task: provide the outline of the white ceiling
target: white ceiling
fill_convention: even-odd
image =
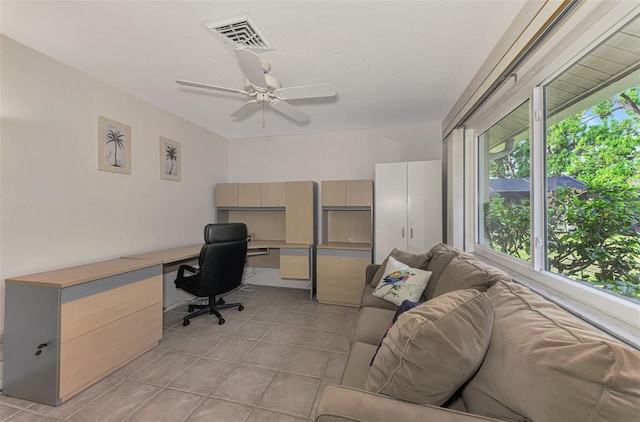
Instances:
[[[525,0],[365,1],[255,1],[251,2],[231,1],[1,1],[0,10],[2,34],[135,96],[230,139],[262,136],[389,127],[441,122],[524,4]],[[202,21],[247,10],[277,49],[261,54],[273,64],[271,72],[285,87],[330,82],[337,84],[338,96],[330,99],[300,100],[290,102],[311,116],[308,123],[297,123],[268,108],[265,113],[266,128],[262,128],[261,111],[239,121],[228,116],[245,101],[241,95],[185,88],[174,83],[177,78],[233,88],[242,89],[243,77],[235,56],[200,25]]]

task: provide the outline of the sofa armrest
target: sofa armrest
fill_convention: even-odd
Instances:
[[[378,269],[381,265],[379,264],[370,264],[366,267],[365,278],[365,285],[369,285],[371,282]]]
[[[454,422],[473,422],[488,421],[499,422],[498,420],[434,406],[417,404],[398,400],[391,397],[368,392],[348,387],[338,386],[327,386],[324,391],[316,415],[316,422],[349,422],[378,421],[382,422],[395,421]]]

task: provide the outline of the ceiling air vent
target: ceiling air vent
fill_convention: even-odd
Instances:
[[[274,49],[266,35],[260,30],[248,12],[245,12],[231,16],[213,19],[202,22],[202,25],[225,45],[229,50],[246,49],[257,53]]]

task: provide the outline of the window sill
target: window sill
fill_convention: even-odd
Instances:
[[[477,246],[473,253],[479,259],[506,272],[517,282],[527,287],[576,316],[604,332],[635,348],[640,350],[640,305],[620,297],[561,277],[547,272],[536,271],[528,266],[510,259],[501,256],[496,252]]]

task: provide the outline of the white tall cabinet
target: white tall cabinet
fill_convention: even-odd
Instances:
[[[393,248],[416,252],[426,251],[442,241],[442,188],[441,177],[442,169],[440,160],[413,162],[385,163],[375,164],[375,263],[381,263]]]

